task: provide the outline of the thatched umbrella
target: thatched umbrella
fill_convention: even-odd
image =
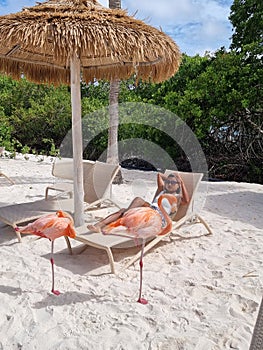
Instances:
[[[49,0],[32,7],[25,8],[20,12],[0,17],[0,71],[18,80],[23,76],[32,81],[39,83],[70,84],[71,88],[73,149],[74,167],[74,200],[75,222],[77,226],[84,224],[83,191],[82,149],[81,110],[80,79],[89,82],[95,79],[125,79],[134,74],[140,79],[161,82],[174,75],[178,69],[180,62],[180,52],[173,40],[162,32],[133,17],[127,15],[126,11],[109,9],[102,6],[95,0]]]

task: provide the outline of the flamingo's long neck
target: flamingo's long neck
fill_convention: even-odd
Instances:
[[[163,207],[162,203],[162,199],[165,198],[162,194],[158,199],[158,206],[164,217],[166,222],[166,225],[158,235],[163,235],[171,231],[172,227],[172,221],[170,217],[166,211]]]

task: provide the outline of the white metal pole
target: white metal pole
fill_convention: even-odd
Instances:
[[[72,132],[73,154],[73,160],[74,188],[74,222],[76,227],[83,225],[85,221],[84,218],[84,198],[83,175],[83,161],[82,163],[83,155],[82,133],[81,112],[81,103],[80,70],[80,60],[75,53],[71,60],[70,64],[71,76],[71,94],[72,116]]]

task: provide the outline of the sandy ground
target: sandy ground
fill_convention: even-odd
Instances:
[[[62,293],[58,296],[51,294],[50,242],[46,239],[37,239],[29,235],[23,236],[23,244],[18,243],[13,228],[0,222],[0,292],[1,300],[0,323],[0,349],[41,349],[135,350],[157,350],[196,349],[200,350],[231,349],[248,350],[263,290],[262,258],[263,254],[263,185],[229,182],[202,183],[199,196],[200,212],[215,233],[211,236],[205,236],[203,225],[185,225],[169,239],[165,239],[146,255],[144,261],[144,272],[143,293],[149,302],[146,306],[136,302],[139,286],[139,267],[138,262],[118,275],[111,275],[106,252],[90,247],[81,253],[83,245],[73,240],[73,255],[69,255],[64,238],[55,240],[55,285]],[[0,158],[0,170],[14,181],[14,186],[5,177],[0,176],[0,206],[43,199],[46,186],[55,182],[51,174],[52,159],[43,157],[31,157],[27,160],[20,156],[15,159]],[[123,185],[113,185],[113,198],[125,206],[136,194],[150,200],[155,190],[155,173],[123,170],[124,181]],[[114,249],[114,255],[118,268],[140,248],[133,247],[128,249]],[[114,209],[108,208],[87,217],[87,221],[94,222]]]

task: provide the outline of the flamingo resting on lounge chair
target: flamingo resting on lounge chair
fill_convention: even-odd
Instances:
[[[172,221],[163,206],[164,205],[169,207],[171,214],[177,210],[177,199],[174,195],[168,194],[162,194],[158,199],[158,208],[157,209],[150,207],[142,207],[129,209],[122,217],[107,225],[102,230],[102,234],[112,234],[126,236],[130,236],[136,239],[142,238],[142,245],[140,263],[140,285],[138,303],[147,304],[147,300],[141,297],[142,291],[142,279],[143,259],[145,240],[148,238],[166,234],[172,229]]]
[[[59,237],[64,236],[68,236],[74,238],[76,234],[74,227],[74,223],[72,217],[68,214],[62,211],[57,211],[56,213],[52,214],[45,215],[41,217],[35,221],[23,227],[16,227],[16,231],[18,231],[21,233],[33,234],[41,237],[48,238],[51,242],[51,255],[50,259],[52,270],[52,288],[51,292],[56,295],[58,295],[61,293],[59,291],[54,289],[54,261],[53,256],[54,244],[54,240]]]

